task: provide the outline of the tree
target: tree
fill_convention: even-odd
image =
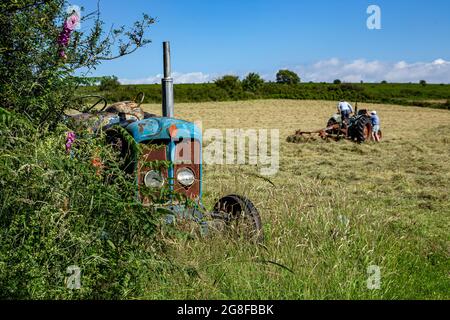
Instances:
[[[105,60],[112,60],[130,54],[151,41],[145,37],[147,29],[156,21],[146,14],[130,28],[121,27],[116,29],[112,28],[104,34],[99,10],[83,15],[75,11],[67,12],[68,3],[64,0],[50,0],[44,1],[28,0],[0,1],[0,72],[0,106],[9,110],[26,115],[35,123],[56,123],[64,109],[75,106],[75,91],[80,83],[75,75],[77,70],[82,70],[78,74],[85,76],[100,63]],[[75,25],[82,23],[82,30],[76,30]]]
[[[420,85],[424,86],[428,85],[427,84],[426,80],[420,80],[419,84],[420,82]]]
[[[256,73],[249,73],[246,77],[242,82],[242,86],[245,91],[253,92],[254,93],[258,91],[262,86],[264,84],[264,80],[260,77],[260,75]]]
[[[340,84],[343,82],[339,79],[336,79],[332,82],[335,84]]]
[[[385,84],[389,83],[385,80],[381,81],[381,84]]]
[[[111,76],[113,77],[103,77],[100,82],[99,89],[102,91],[113,91],[119,87],[121,85],[116,76]]]
[[[286,84],[296,84],[300,83],[301,79],[300,78],[295,72],[288,70],[279,70],[276,76],[276,79],[277,83]]]
[[[230,75],[226,75],[222,77],[215,80],[215,84],[220,88],[224,89],[225,90],[229,93],[234,93],[241,90],[242,88],[241,81],[240,81],[238,76]]]

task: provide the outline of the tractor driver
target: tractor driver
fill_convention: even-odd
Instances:
[[[347,102],[343,100],[341,100],[338,105],[338,110],[341,115],[342,119],[343,122],[347,122],[351,114],[352,112],[353,114],[353,108],[350,103]]]

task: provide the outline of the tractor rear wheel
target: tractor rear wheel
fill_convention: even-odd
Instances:
[[[235,195],[229,195],[220,199],[215,205],[212,215],[214,219],[219,219],[225,222],[226,228],[234,237],[247,239],[258,243],[263,241],[263,234],[261,218],[256,208],[252,202],[243,196]]]
[[[372,134],[372,126],[369,118],[365,116],[360,116],[359,118],[355,119],[353,123],[349,129],[349,138],[354,141],[356,141],[359,143],[363,143],[363,142],[371,140]]]

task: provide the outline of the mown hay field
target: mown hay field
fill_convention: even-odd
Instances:
[[[188,272],[162,274],[153,281],[145,298],[236,299],[450,299],[450,111],[390,105],[359,104],[359,108],[376,109],[381,117],[384,140],[379,144],[371,143],[360,145],[345,141],[335,142],[313,141],[303,144],[289,144],[285,139],[297,129],[312,130],[322,128],[335,110],[336,102],[320,101],[267,100],[261,101],[185,104],[176,104],[175,111],[177,117],[193,121],[201,120],[204,128],[280,129],[280,171],[268,181],[258,176],[259,168],[255,166],[234,166],[206,165],[204,169],[204,202],[210,208],[222,194],[235,193],[244,194],[255,203],[264,221],[265,244],[258,246],[219,236],[207,239],[184,237],[168,240],[169,255],[176,265],[183,265]],[[377,266],[381,273],[379,289],[369,289],[367,284],[374,284],[370,266]],[[145,110],[160,114],[160,105],[145,105]]]

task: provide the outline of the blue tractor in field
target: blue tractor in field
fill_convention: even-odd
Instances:
[[[218,200],[212,210],[206,210],[202,203],[202,132],[194,123],[174,118],[174,105],[173,82],[171,76],[170,47],[168,42],[164,42],[164,77],[162,81],[162,116],[146,113],[139,107],[144,99],[144,94],[139,94],[134,101],[121,102],[108,106],[105,98],[103,107],[99,110],[95,108],[101,100],[83,113],[69,116],[68,121],[74,129],[80,124],[85,127],[87,123],[93,132],[100,130],[106,133],[107,141],[114,146],[125,160],[124,169],[135,176],[139,200],[147,205],[153,205],[153,195],[161,195],[164,189],[167,195],[162,206],[166,213],[166,222],[171,223],[186,220],[194,220],[200,223],[203,233],[209,233],[213,229],[219,229],[241,237],[261,241],[263,237],[261,218],[256,208],[250,200],[242,196],[233,194],[225,196]],[[139,153],[130,147],[130,141],[123,136],[124,129],[139,146]]]

